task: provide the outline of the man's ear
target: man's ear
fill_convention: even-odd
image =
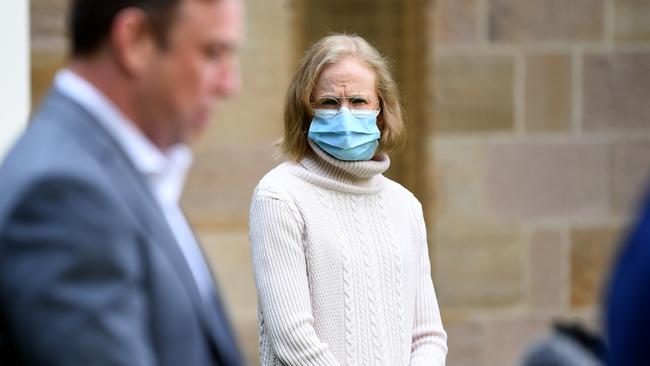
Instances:
[[[140,74],[148,68],[156,46],[154,37],[151,31],[147,15],[142,10],[135,8],[126,8],[118,13],[115,17],[113,23],[109,41],[113,55],[120,68],[130,76],[136,76]]]

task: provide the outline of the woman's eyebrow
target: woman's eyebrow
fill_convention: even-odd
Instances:
[[[332,99],[343,99],[362,98],[370,98],[370,96],[366,94],[350,94],[352,95],[344,96],[330,95],[326,95],[318,96],[317,99],[331,98]]]

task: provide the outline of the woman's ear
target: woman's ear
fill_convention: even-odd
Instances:
[[[114,19],[109,41],[111,50],[118,65],[130,76],[136,76],[142,73],[148,68],[154,54],[155,46],[156,45],[154,36],[151,32],[149,20],[145,12],[139,9],[133,8],[127,8],[119,12]]]

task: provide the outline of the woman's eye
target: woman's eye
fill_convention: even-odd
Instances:
[[[337,100],[336,99],[328,98],[326,99],[322,99],[320,102],[321,105],[328,106],[338,105],[339,104]]]
[[[351,101],[352,104],[356,105],[360,105],[367,104],[367,101],[365,99],[361,98],[353,98]]]

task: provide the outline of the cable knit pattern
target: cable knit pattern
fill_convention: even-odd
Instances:
[[[380,228],[383,237],[381,242],[388,243],[383,260],[385,279],[386,286],[390,286],[391,298],[385,298],[386,302],[391,314],[395,314],[397,318],[397,322],[393,322],[392,327],[390,330],[391,334],[399,334],[399,325],[404,323],[403,285],[402,283],[403,275],[400,249],[395,239],[392,235],[392,229],[387,210],[383,203],[385,199],[380,199],[377,211],[381,214],[379,223],[376,227]],[[398,338],[393,340],[390,346],[394,348],[392,361],[393,364],[406,364],[403,355],[409,344],[408,339]]]
[[[297,163],[285,162],[267,174],[256,187],[250,211],[250,235],[255,276],[259,299],[260,358],[263,366],[286,365],[346,365],[350,366],[375,365],[391,366],[444,365],[447,351],[446,339],[431,278],[423,216],[420,204],[410,192],[382,175],[391,162],[386,154],[373,161],[347,162],[336,160],[312,144],[312,153]]]

